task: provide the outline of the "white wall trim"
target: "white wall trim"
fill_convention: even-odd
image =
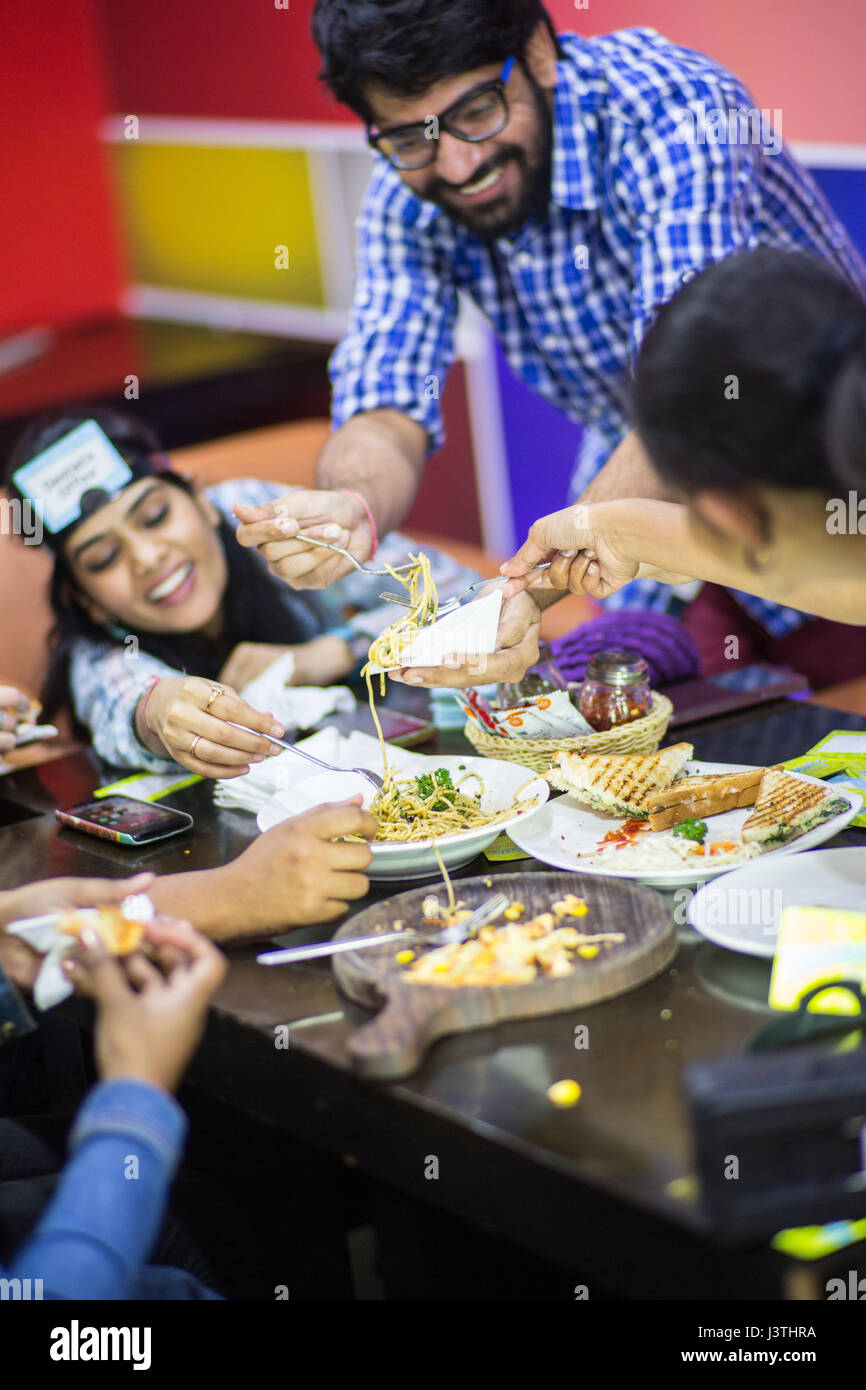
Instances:
[[[122,308],[130,316],[286,337],[336,343],[343,335],[346,325],[346,311],[263,301],[138,284],[129,288],[123,297]]]
[[[509,556],[515,551],[515,528],[507,450],[501,401],[501,387],[492,330],[480,310],[462,293],[456,337],[457,355],[464,361],[469,419],[474,456],[483,545],[488,552]]]
[[[797,158],[806,166],[817,168],[866,169],[866,145],[821,143],[819,142],[793,141],[790,147]]]
[[[294,149],[316,149],[360,152],[367,149],[363,130],[359,125],[306,122],[270,122],[254,120],[235,120],[138,115],[138,139],[134,140],[127,138],[124,114],[112,114],[101,123],[100,132],[103,142],[115,144],[144,144],[193,145],[218,147]]]

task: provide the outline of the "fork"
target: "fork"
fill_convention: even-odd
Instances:
[[[499,585],[503,587],[509,582],[510,575],[477,580],[458,595],[444,601],[437,609],[437,619],[452,612],[461,605],[462,601],[477,590],[486,586]],[[383,592],[378,596],[381,600],[405,607],[411,606],[411,602],[408,596],[392,592]],[[534,568],[529,574],[538,574],[548,569],[551,565],[547,562]]]
[[[333,941],[267,952],[257,955],[257,963],[268,966],[329,956],[346,951],[355,951],[408,938],[416,938],[427,947],[456,943],[466,939],[477,928],[489,924],[502,914],[510,902],[506,894],[498,893],[488,900],[459,923],[435,932],[426,932],[413,928],[351,940]]]
[[[413,561],[386,569],[376,569],[368,566],[359,561],[349,551],[326,542],[299,533],[289,539],[302,541],[306,543],[328,549],[343,556],[350,561],[357,570],[364,574],[376,577],[387,577],[394,573],[399,574],[410,571],[415,567]]]
[[[223,720],[230,726],[258,737],[262,737],[279,746],[298,755],[310,762],[325,770],[349,773],[355,773],[365,778],[373,785],[377,792],[382,790],[384,785],[383,779],[377,774],[367,769],[359,767],[341,768],[323,761],[303,750],[297,746],[279,738],[251,729],[244,725],[233,721]]]

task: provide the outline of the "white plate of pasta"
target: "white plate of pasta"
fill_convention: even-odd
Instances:
[[[551,790],[546,780],[520,765],[501,760],[467,756],[434,756],[418,758],[411,770],[395,773],[381,800],[369,807],[380,819],[380,839],[373,843],[373,860],[368,871],[370,879],[384,881],[422,879],[440,874],[438,854],[448,870],[466,865],[493,842],[500,833],[519,821],[524,822],[545,804]],[[288,814],[276,801],[258,813],[258,826],[264,832]]]

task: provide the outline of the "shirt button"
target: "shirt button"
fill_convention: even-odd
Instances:
[[[696,273],[694,269],[684,271],[680,278],[682,284],[686,284],[694,278]]]
[[[0,1027],[0,1034],[5,1038],[9,1038],[16,1034],[17,1028],[15,1023],[11,1021],[5,1021]]]

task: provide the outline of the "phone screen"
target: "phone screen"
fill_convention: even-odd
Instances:
[[[153,839],[163,838],[190,829],[194,823],[192,817],[186,813],[117,795],[95,800],[60,810],[55,813],[61,823],[101,837],[122,842],[143,843]]]

